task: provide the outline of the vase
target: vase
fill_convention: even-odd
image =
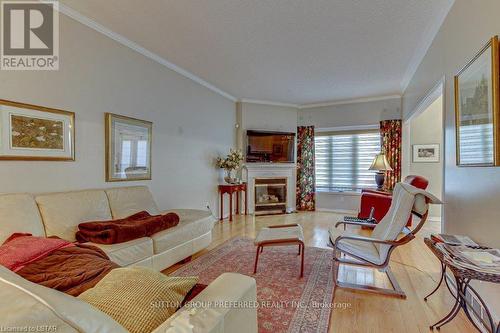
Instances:
[[[234,170],[229,169],[225,169],[225,176],[224,178],[225,182],[229,184],[233,184],[235,182],[235,178],[232,177],[232,171]]]

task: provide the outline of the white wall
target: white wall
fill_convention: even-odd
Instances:
[[[226,153],[235,141],[234,125],[236,120],[235,103],[123,46],[95,31],[61,15],[60,20],[60,71],[0,71],[0,98],[72,111],[76,113],[76,162],[30,162],[0,161],[0,192],[42,192],[148,184],[161,208],[182,207],[203,208],[209,201],[215,213],[217,205],[216,187],[218,180],[218,170],[212,165],[215,155]],[[154,125],[153,136],[153,180],[144,182],[104,183],[104,115],[105,111],[152,121]]]
[[[241,102],[237,106],[237,121],[238,125],[237,136],[237,145],[240,150],[246,151],[246,134],[247,130],[262,130],[288,132],[297,132],[297,115],[298,109],[293,107],[260,104]]]
[[[301,109],[298,114],[298,122],[300,126],[313,125],[318,128],[327,128],[343,126],[354,126],[379,124],[380,120],[401,119],[401,98],[393,98],[384,100],[365,102],[360,102],[312,108]]]
[[[249,103],[241,103],[242,109],[242,124],[245,129],[249,129],[266,130],[288,132],[296,132],[297,128],[297,108],[291,107],[268,105]]]
[[[381,120],[396,119],[401,119],[401,98],[390,99],[366,102],[360,102],[303,109],[299,110],[298,115],[298,126],[309,126],[314,125],[316,129],[368,125],[378,125]],[[345,212],[355,213],[359,210],[360,204],[360,194],[356,193],[344,193],[340,192],[328,193],[323,193],[319,192],[316,196],[316,206],[318,210]]]
[[[409,148],[408,158],[403,160],[403,164],[408,164],[408,173],[403,174],[403,178],[409,174],[422,176],[428,179],[429,183],[427,190],[441,199],[443,179],[443,157],[440,153],[440,160],[436,163],[414,163],[412,156],[412,146],[418,144],[438,144],[441,150],[443,146],[443,122],[442,97],[439,97],[425,110],[420,114],[415,116],[409,120],[409,144],[402,144]],[[441,216],[441,205],[431,205],[429,212],[431,218],[439,220]]]
[[[500,247],[500,207],[499,203],[500,193],[500,167],[456,167],[453,77],[483,46],[493,35],[500,34],[500,0],[483,0],[479,2],[467,0],[456,0],[426,55],[417,70],[404,94],[403,103],[403,114],[409,114],[414,110],[420,101],[444,75],[446,76],[445,99],[445,140],[444,223],[445,233],[465,234],[482,244],[494,247]],[[489,301],[496,314],[500,318],[500,286],[483,283],[480,289],[481,295]]]

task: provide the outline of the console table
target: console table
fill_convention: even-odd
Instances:
[[[455,299],[454,305],[451,311],[442,319],[429,327],[432,331],[435,327],[438,331],[444,325],[451,321],[459,313],[460,309],[463,309],[467,317],[478,331],[482,332],[473,319],[469,309],[469,304],[466,297],[468,291],[475,296],[485,310],[486,314],[486,321],[484,325],[489,332],[494,333],[500,333],[500,324],[496,328],[490,312],[485,303],[480,296],[470,285],[471,280],[485,281],[495,283],[500,283],[500,275],[488,273],[480,272],[472,269],[456,266],[448,260],[445,261],[444,254],[439,248],[434,245],[437,243],[429,238],[423,240],[433,253],[440,261],[442,265],[442,269],[441,278],[437,287],[427,296],[423,299],[425,300],[436,291],[444,280],[450,292]],[[456,283],[456,291],[454,295],[446,280],[445,272],[447,267],[452,272]]]
[[[236,211],[238,215],[240,212],[239,204],[240,202],[240,192],[245,192],[245,198],[244,202],[245,206],[244,214],[247,215],[248,209],[247,190],[247,186],[246,182],[241,184],[222,184],[218,185],[218,190],[220,194],[220,220],[223,220],[223,201],[225,193],[229,194],[229,221],[232,222],[233,206],[233,194],[237,193],[236,194]]]

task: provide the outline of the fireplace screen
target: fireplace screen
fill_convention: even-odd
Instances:
[[[286,178],[264,178],[255,180],[255,212],[272,213],[281,213],[286,212],[286,204],[287,200],[286,195],[287,191]]]

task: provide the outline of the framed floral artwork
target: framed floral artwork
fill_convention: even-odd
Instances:
[[[75,115],[73,112],[34,105],[3,100],[0,100],[0,160],[36,160],[59,161],[75,161]]]
[[[500,166],[500,136],[499,129],[500,125],[499,60],[499,45],[498,36],[495,36],[479,51],[455,77],[455,105],[456,127],[456,157],[458,166]]]
[[[152,177],[151,168],[152,152],[152,129],[153,125],[151,122],[114,114],[105,113],[105,136],[106,140],[105,144],[106,156],[106,182],[140,180],[150,180]]]

